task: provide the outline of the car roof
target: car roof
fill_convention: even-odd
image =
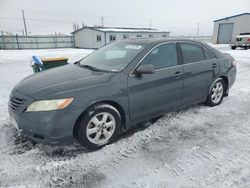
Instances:
[[[176,41],[183,42],[192,42],[201,43],[201,42],[194,40],[182,38],[164,38],[166,37],[154,38],[155,37],[150,38],[146,37],[148,38],[133,38],[125,40],[122,41],[125,42],[129,42],[139,44],[151,44],[155,43],[154,44],[166,42],[178,42]]]

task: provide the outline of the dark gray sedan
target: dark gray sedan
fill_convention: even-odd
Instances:
[[[135,39],[112,43],[98,50],[76,63],[49,70],[29,76],[20,82],[11,92],[9,103],[9,112],[12,124],[26,136],[34,141],[50,144],[68,144],[76,141],[88,149],[97,149],[112,142],[118,134],[140,123],[160,116],[168,112],[199,103],[205,103],[210,106],[215,106],[220,104],[224,96],[228,95],[229,89],[234,83],[236,75],[236,62],[229,54],[223,54],[205,43],[189,40],[145,39]]]

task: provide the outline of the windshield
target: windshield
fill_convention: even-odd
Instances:
[[[93,70],[106,71],[119,72],[125,68],[139,52],[141,52],[144,47],[142,45],[127,43],[129,42],[121,42],[117,43],[113,43],[101,48],[80,61],[80,65],[84,66],[88,68],[92,68]]]

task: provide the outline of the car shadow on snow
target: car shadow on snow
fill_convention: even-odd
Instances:
[[[13,153],[11,154],[22,154],[33,149],[35,145],[36,144],[26,139],[22,134],[15,130],[14,131],[14,135],[13,133],[14,141],[14,145],[15,147],[13,149]]]
[[[52,146],[41,144],[37,144],[27,139],[21,134],[19,134],[13,127],[14,133],[13,135],[14,139],[14,144],[15,146],[11,154],[22,154],[33,149],[38,149],[46,156],[58,158],[65,158],[63,157],[69,158],[76,157],[80,154],[94,152],[92,151],[87,151],[78,144],[75,144],[71,146]],[[176,118],[176,116],[180,116],[182,114],[192,111],[193,114],[200,113],[199,109],[205,105],[195,105],[197,106],[193,106],[189,107],[176,111],[168,113],[163,116],[158,117],[146,122],[144,122],[135,126],[134,127],[118,136],[118,137],[114,142],[114,143],[119,142],[120,139],[125,139],[133,136],[135,133],[144,131],[153,125],[157,122],[160,121],[166,117],[171,117],[171,119]],[[197,130],[193,133],[189,131],[184,130],[179,132],[178,137],[183,139],[183,140],[195,138],[193,134],[197,133],[201,131],[201,132],[204,131],[199,129],[201,128],[197,128]],[[168,130],[169,131],[176,131],[177,128],[173,127]]]
[[[58,158],[63,157],[68,157],[66,158],[72,157],[76,157],[79,153],[83,153],[87,152],[78,144],[75,144],[71,146],[51,146],[40,143],[39,144],[34,142],[27,138],[16,130],[13,127],[13,130],[10,123],[8,126],[9,127],[12,129],[13,135],[12,135],[14,139],[13,140],[13,144],[14,146],[9,154],[12,155],[18,155],[23,154],[28,151],[32,150],[37,149],[43,153],[46,156]]]
[[[51,176],[49,183],[46,185],[49,187],[60,187],[64,188],[73,187],[82,187],[86,188],[99,187],[101,183],[102,182],[106,180],[106,176],[102,173],[101,173],[96,169],[91,169],[86,172],[82,174],[80,173],[76,173],[73,177],[72,172],[69,172],[58,177]]]
[[[119,135],[118,139],[116,140],[122,139],[120,138],[125,138],[130,137],[136,133],[140,131],[143,131],[152,126],[159,120],[161,120],[163,118],[171,116],[171,118],[175,118],[176,116],[189,111],[192,110],[193,110],[193,113],[199,113],[198,109],[203,106],[206,106],[202,104],[200,105],[196,105],[189,107],[184,108],[182,109],[167,113],[158,117],[152,119],[148,121],[144,122],[141,123],[136,125],[130,129],[123,133]]]
[[[142,136],[143,141],[139,145],[142,151],[146,152],[147,154],[158,155],[159,153],[167,151],[169,158],[173,155],[175,159],[175,152],[180,151],[184,149],[196,147],[201,148],[207,145],[215,145],[219,148],[221,144],[220,141],[220,135],[226,134],[228,132],[223,128],[224,126],[218,124],[214,119],[213,114],[211,114],[212,119],[208,116],[206,112],[210,110],[210,107],[206,107],[205,105],[196,105],[194,106],[188,107],[177,111],[168,113],[161,117],[157,118],[151,122],[146,122],[139,126],[121,135],[120,138],[128,138],[140,131],[143,131],[147,129],[150,129],[147,135]]]

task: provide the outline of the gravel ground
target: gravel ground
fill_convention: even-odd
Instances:
[[[84,152],[79,145],[63,147],[52,147],[40,144],[34,145],[30,142],[23,139],[14,129],[10,123],[7,111],[7,104],[9,92],[14,85],[24,77],[32,73],[29,66],[30,56],[34,54],[52,56],[58,56],[58,54],[69,57],[71,62],[91,52],[87,50],[73,49],[47,50],[0,51],[0,157],[0,187],[7,187],[107,187],[208,187],[250,187],[250,68],[250,50],[242,50],[230,51],[228,46],[216,46],[215,47],[234,56],[238,62],[238,73],[236,82],[229,95],[220,106],[211,108],[201,105],[191,107],[180,111],[167,114],[150,126],[137,128],[122,136],[118,141],[96,152]]]

